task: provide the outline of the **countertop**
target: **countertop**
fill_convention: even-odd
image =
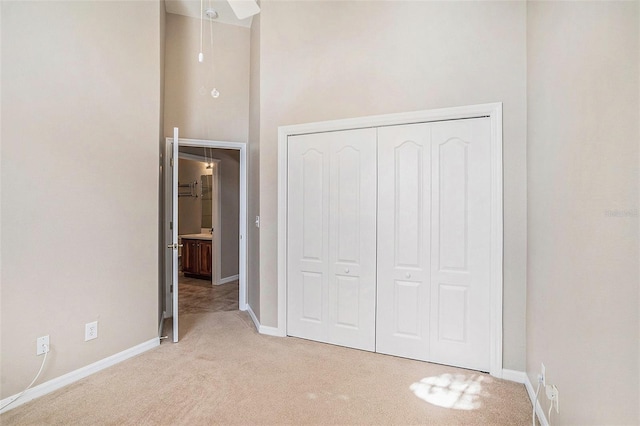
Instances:
[[[212,238],[212,234],[208,233],[201,233],[199,234],[191,234],[179,235],[180,238],[185,239],[190,239],[207,240],[211,240]]]

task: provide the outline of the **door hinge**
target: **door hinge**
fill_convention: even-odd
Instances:
[[[174,222],[170,221],[170,230],[173,230],[173,223]]]
[[[173,167],[174,165],[174,160],[172,157],[170,160],[170,166]]]
[[[173,293],[173,285],[170,285],[170,292]]]

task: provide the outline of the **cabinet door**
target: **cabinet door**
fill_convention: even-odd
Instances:
[[[375,344],[375,243],[376,239],[375,172],[375,129],[364,129],[294,136],[288,139],[288,242],[287,331],[289,335],[373,351]]]
[[[198,274],[198,253],[197,240],[183,239],[182,242],[183,246],[182,251],[182,268],[184,273]]]
[[[199,242],[199,250],[198,254],[199,258],[199,269],[198,274],[205,276],[211,276],[212,272],[212,241],[203,240]]]

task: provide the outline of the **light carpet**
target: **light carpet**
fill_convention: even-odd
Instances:
[[[131,425],[278,424],[341,424],[526,425],[531,423],[531,407],[524,386],[472,371],[388,356],[293,338],[282,338],[259,335],[247,314],[237,311],[181,315],[181,341],[176,344],[165,341],[157,348],[102,371],[64,388],[14,409],[0,416],[1,424]]]

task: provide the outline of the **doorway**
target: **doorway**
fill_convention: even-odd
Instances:
[[[209,298],[214,297],[220,298],[224,286],[229,287],[237,284],[234,295],[239,310],[247,310],[246,271],[246,239],[247,225],[246,212],[247,198],[246,175],[247,170],[246,143],[204,140],[183,139],[177,138],[177,150],[173,150],[173,138],[167,138],[165,147],[164,172],[165,195],[163,229],[163,247],[172,246],[174,227],[179,230],[180,222],[172,223],[172,213],[174,199],[177,207],[178,197],[174,197],[173,190],[180,196],[182,190],[186,198],[199,199],[199,206],[194,214],[198,216],[198,230],[192,227],[186,236],[194,239],[194,243],[205,242],[207,233],[212,229],[218,238],[214,237],[209,238],[213,255],[211,259],[210,278],[205,281],[206,273],[200,272],[184,274],[177,266],[179,274],[174,272],[173,260],[174,250],[166,249],[164,258],[163,315],[164,319],[173,317],[174,330],[178,330],[177,323],[179,312],[177,297],[179,292],[178,275],[207,292]],[[226,216],[221,213],[221,204],[225,202],[225,189],[219,183],[221,179],[207,178],[208,173],[200,173],[196,167],[197,178],[181,182],[185,188],[178,188],[178,179],[173,180],[173,165],[180,171],[180,161],[187,161],[200,164],[203,171],[210,166],[214,175],[217,168],[218,173],[224,168],[224,157],[228,160],[235,158],[239,166],[235,176],[237,183],[235,189],[237,207],[231,222],[236,222],[237,230],[229,232],[229,211]],[[209,209],[201,208],[208,203],[201,198],[210,192],[211,204]],[[199,294],[196,286],[191,286],[193,295]],[[175,333],[173,340],[177,341],[179,333]],[[226,242],[222,231],[226,227]],[[180,257],[184,257],[187,253],[183,251]],[[210,218],[206,221],[207,210]],[[222,178],[222,185],[226,184]]]

